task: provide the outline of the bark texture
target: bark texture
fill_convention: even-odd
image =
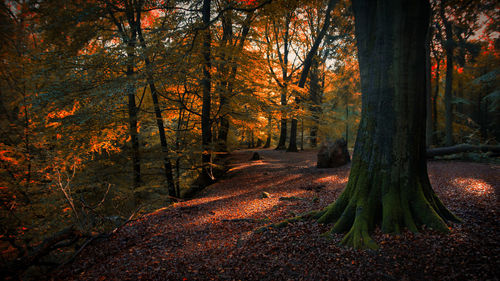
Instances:
[[[446,220],[459,221],[456,217],[446,209],[434,192],[428,179],[425,150],[425,96],[426,88],[425,50],[426,34],[429,16],[429,4],[424,1],[398,1],[382,0],[374,1],[354,0],[353,4],[361,79],[362,99],[362,115],[355,146],[353,161],[347,186],[338,199],[318,215],[321,223],[334,222],[332,232],[347,232],[341,243],[356,248],[378,248],[368,233],[378,225],[384,233],[398,233],[405,228],[416,233],[423,225],[444,232],[449,232]]]

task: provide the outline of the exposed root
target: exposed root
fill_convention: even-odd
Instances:
[[[272,224],[261,227],[255,230],[254,233],[261,233],[268,230],[272,228],[282,228],[286,226],[290,223],[291,223],[304,220],[313,219],[317,219],[323,215],[326,211],[326,209],[322,209],[324,210],[315,210],[307,212],[291,218],[283,220],[277,223]]]
[[[290,223],[306,219],[316,219],[318,223],[333,223],[333,228],[321,236],[331,238],[331,233],[346,233],[340,244],[358,249],[378,249],[378,246],[369,234],[376,226],[380,226],[383,233],[398,234],[406,229],[415,233],[424,228],[429,228],[445,233],[449,232],[447,221],[459,222],[460,220],[447,209],[435,194],[430,185],[429,181],[424,179],[418,179],[413,182],[400,178],[395,181],[389,174],[372,177],[365,170],[363,174],[350,174],[352,178],[344,191],[337,200],[322,210],[308,212],[258,229],[254,232],[262,232],[271,228],[281,228],[286,226]]]
[[[345,235],[340,244],[345,246],[350,247],[357,249],[371,249],[375,250],[379,248],[377,244],[370,236],[367,227],[359,226],[353,226],[349,232]]]

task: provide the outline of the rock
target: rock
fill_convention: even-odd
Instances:
[[[318,157],[317,166],[319,168],[333,168],[341,166],[346,164],[350,162],[350,158],[349,153],[347,149],[347,145],[346,141],[342,138],[337,140],[333,143],[329,142],[326,142],[322,144],[318,153]]]
[[[252,156],[251,160],[260,160],[261,159],[259,153],[258,152],[254,152]]]
[[[270,198],[270,194],[267,192],[262,192],[261,197],[264,198]]]

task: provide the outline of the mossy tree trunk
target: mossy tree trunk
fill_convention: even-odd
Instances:
[[[429,14],[429,5],[426,1],[354,0],[353,4],[361,79],[362,99],[362,116],[357,136],[349,180],[346,188],[337,200],[320,213],[319,222],[334,223],[332,232],[340,233],[347,232],[341,243],[356,248],[377,248],[376,243],[369,237],[369,232],[379,225],[384,233],[399,233],[405,228],[416,233],[424,225],[443,232],[449,231],[446,221],[458,221],[456,217],[448,211],[433,191],[428,178],[425,151],[426,70],[425,65],[425,45]]]

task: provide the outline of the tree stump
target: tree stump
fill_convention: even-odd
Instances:
[[[347,145],[346,141],[342,138],[337,140],[333,143],[329,142],[326,142],[322,144],[318,153],[317,168],[333,168],[337,167],[342,166],[350,162],[350,158],[349,153],[347,149]]]

